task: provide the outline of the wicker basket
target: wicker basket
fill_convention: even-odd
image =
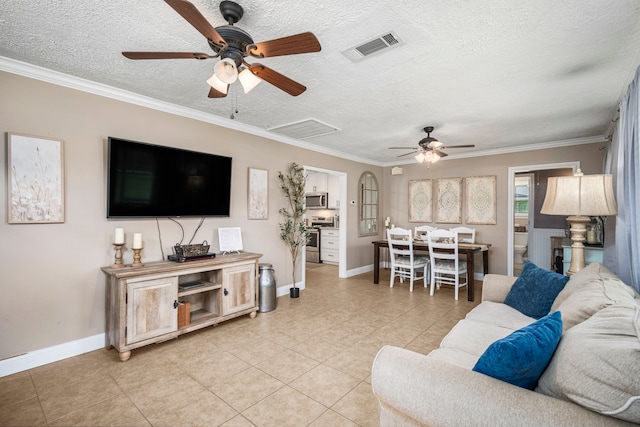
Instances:
[[[210,247],[206,240],[202,244],[184,245],[176,244],[173,248],[175,255],[188,257],[191,256],[206,255],[208,252]]]

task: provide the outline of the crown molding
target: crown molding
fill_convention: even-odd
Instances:
[[[46,68],[0,56],[0,71],[2,71],[93,94],[191,119],[227,128],[316,152],[352,161],[378,166],[382,166],[382,162],[377,162],[357,156],[353,156],[331,149],[277,134],[261,128],[189,108],[170,103],[78,77],[51,70]]]
[[[521,145],[476,151],[472,152],[455,154],[450,154],[445,158],[440,161],[446,161],[450,160],[507,154],[528,151],[556,148],[578,145],[609,142],[605,135],[597,135],[595,136],[585,137],[553,141],[531,144]],[[399,165],[416,164],[416,161],[408,160],[400,162],[390,162],[384,163],[385,168]]]

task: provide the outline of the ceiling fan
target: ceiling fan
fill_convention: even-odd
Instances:
[[[241,6],[232,1],[221,1],[220,10],[228,24],[214,28],[190,1],[182,0],[164,0],[167,3],[207,39],[209,45],[215,54],[212,55],[200,52],[144,52],[126,51],[121,53],[126,57],[135,60],[160,59],[199,59],[220,58],[214,69],[214,75],[207,81],[211,87],[208,96],[212,98],[221,98],[226,96],[230,85],[239,79],[246,93],[263,80],[294,96],[298,96],[306,90],[305,86],[259,63],[247,63],[245,57],[264,58],[321,51],[321,46],[313,33],[307,32],[263,42],[255,43],[250,34],[233,25],[242,18],[244,12]]]
[[[449,148],[470,148],[476,146],[472,144],[466,145],[460,145],[446,146],[437,139],[430,136],[430,134],[435,128],[431,126],[427,126],[423,130],[427,133],[427,137],[421,139],[418,143],[419,147],[417,149],[414,147],[390,147],[390,149],[397,149],[414,150],[396,157],[402,157],[418,153],[415,157],[420,163],[424,162],[433,163],[437,162],[439,159],[448,155],[446,152],[440,151]]]

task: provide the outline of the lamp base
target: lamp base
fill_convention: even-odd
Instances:
[[[586,216],[569,216],[567,220],[570,224],[572,247],[570,266],[566,274],[570,276],[576,273],[585,267],[584,246],[583,242],[586,240],[586,227],[590,222],[590,218]]]

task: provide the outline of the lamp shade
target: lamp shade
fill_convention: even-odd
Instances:
[[[228,84],[227,84],[218,79],[214,72],[214,74],[207,81],[208,84],[219,92],[226,95],[228,91]]]
[[[601,216],[617,214],[617,206],[613,190],[611,175],[582,175],[579,169],[575,176],[551,177],[548,180],[546,196],[541,210],[541,214],[577,216]]]
[[[416,161],[417,160],[421,163],[425,161],[425,155],[421,152],[415,156]]]
[[[244,68],[240,73],[238,77],[243,87],[245,93],[249,92],[257,86],[262,80],[251,72],[248,68]]]
[[[231,84],[235,82],[238,77],[238,73],[235,62],[229,58],[224,58],[217,63],[214,68],[214,73],[218,79],[227,84]]]

